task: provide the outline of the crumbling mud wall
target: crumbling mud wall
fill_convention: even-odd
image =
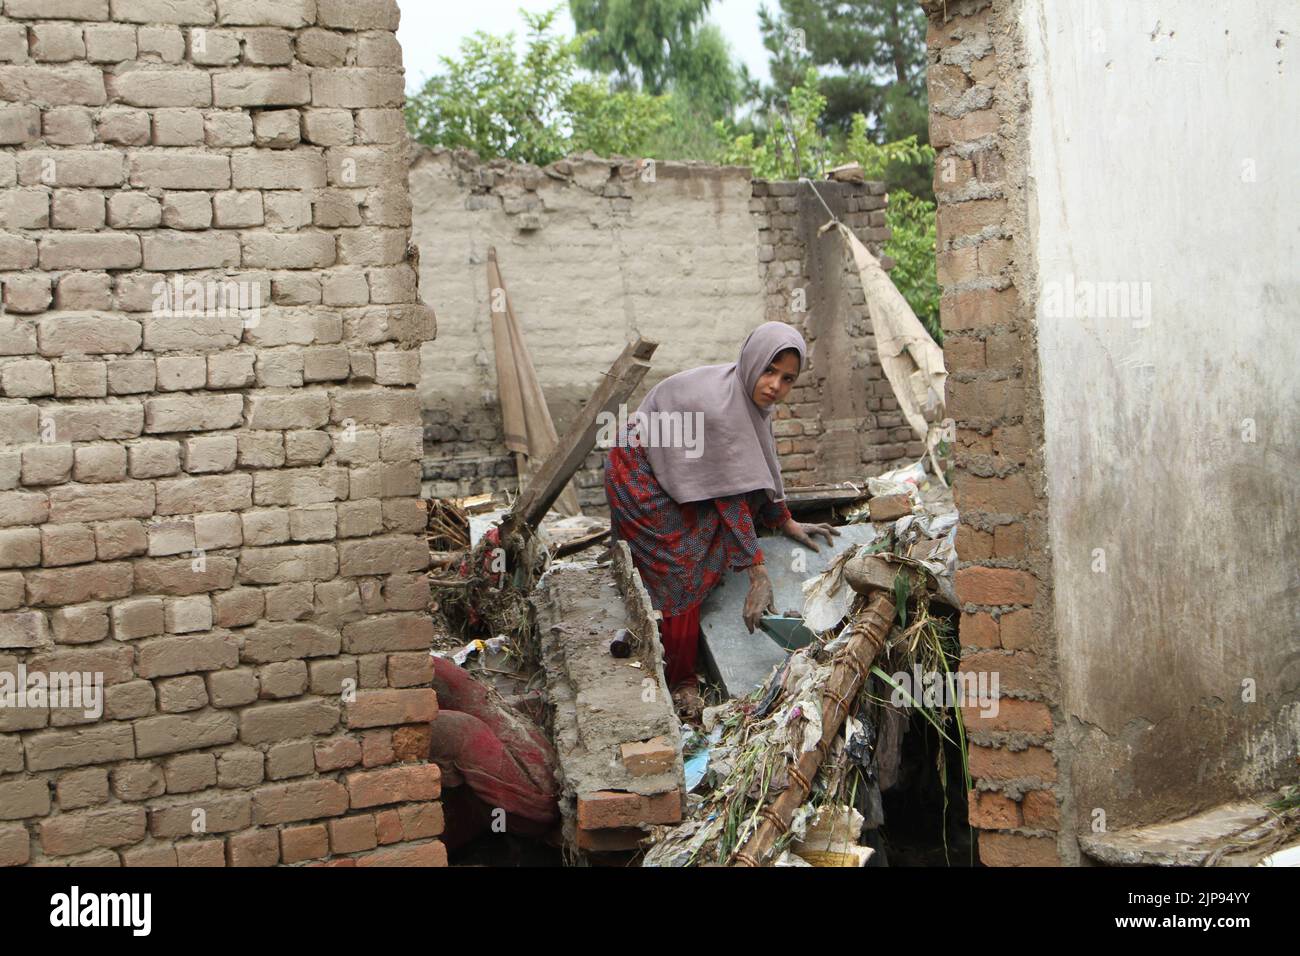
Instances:
[[[419,346],[434,334],[408,258],[410,226],[397,3],[384,0],[5,0],[0,11],[0,661],[0,809],[0,865],[104,865],[441,864],[438,768],[426,764],[427,721],[434,716],[420,483]],[[103,699],[22,696],[34,677],[104,683]]]
[[[542,168],[499,161],[483,163],[470,153],[419,148],[410,176],[423,283],[440,318],[438,347],[424,349],[421,397],[425,421],[425,489],[438,496],[516,488],[515,461],[502,442],[488,304],[486,253],[496,246],[504,279],[557,425],[562,431],[634,333],[660,342],[653,370],[628,403],[633,411],[647,388],[684,367],[733,361],[747,332],[765,319],[793,322],[810,337],[813,365],[778,415],[779,452],[790,484],[874,474],[921,451],[898,416],[874,353],[860,288],[836,234],[815,238],[826,212],[804,185],[752,181],[748,169],[697,164],[574,157]],[[834,209],[879,255],[884,238],[884,192],[881,184],[818,183]],[[602,455],[594,452],[575,477],[583,504],[604,505]],[[832,457],[820,437],[832,431],[846,438]]]
[[[1025,161],[1023,56],[1013,0],[963,0],[928,3],[930,141],[937,151],[934,184],[938,204],[937,253],[945,358],[950,373],[946,408],[956,424],[954,492],[959,511],[957,593],[964,606],[959,627],[963,672],[997,677],[1001,696],[996,714],[964,707],[974,791],[969,798],[969,820],[979,832],[979,860],[988,865],[1048,865],[1078,863],[1078,849],[1070,829],[1069,762],[1059,732],[1062,717],[1053,622],[1052,559],[1047,536],[1048,499],[1043,489],[1043,421],[1033,316],[1035,251],[1028,218]]]

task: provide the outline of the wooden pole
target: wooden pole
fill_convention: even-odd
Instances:
[[[795,810],[807,800],[817,773],[856,699],[872,665],[882,649],[894,616],[895,606],[886,592],[876,593],[866,608],[852,616],[850,638],[834,660],[822,699],[822,738],[814,749],[803,754],[789,770],[790,784],[769,806],[762,810],[759,825],[744,846],[738,850],[732,865],[754,867],[769,865],[768,856],[777,839],[788,830]]]
[[[639,338],[628,345],[612,366],[555,449],[535,472],[502,523],[502,541],[514,532],[535,529],[595,444],[600,416],[604,413],[617,413],[618,406],[625,402],[642,380],[649,369],[649,360],[659,344]]]

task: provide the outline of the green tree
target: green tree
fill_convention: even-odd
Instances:
[[[561,38],[552,31],[557,10],[541,14],[521,13],[529,30],[523,56],[516,55],[514,33],[496,37],[479,30],[462,41],[458,57],[442,57],[443,71],[428,80],[424,87],[407,101],[406,121],[412,137],[425,144],[474,149],[484,159],[499,157],[544,165],[570,153],[590,148],[602,154],[643,154],[648,141],[670,121],[666,98],[627,90],[615,91],[604,78],[579,79],[578,53],[589,37]]]
[[[822,120],[828,132],[850,133],[856,113],[867,117],[867,134],[875,143],[895,142],[913,136],[919,144],[929,142],[925,79],[926,55],[926,18],[915,0],[779,0],[779,14],[760,7],[760,26],[769,55],[773,84],[762,96],[769,110],[780,101],[781,92],[799,83],[809,66],[819,67],[819,90],[828,102]],[[886,182],[892,189],[901,186],[918,195],[933,199],[929,169],[899,161],[886,170]]]

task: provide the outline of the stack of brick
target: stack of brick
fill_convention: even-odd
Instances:
[[[758,222],[759,270],[765,284],[767,320],[787,322],[799,329],[809,347],[809,365],[778,411],[774,427],[783,473],[789,486],[872,476],[919,459],[925,449],[903,418],[875,351],[875,341],[861,283],[843,244],[836,234],[816,234],[829,217],[805,183],[754,181],[751,208]],[[882,250],[891,233],[886,224],[885,184],[819,181],[815,187],[831,209],[889,269],[893,266]],[[844,444],[842,455],[830,449]]]
[[[443,863],[438,768],[426,765],[427,723],[436,711],[427,652],[431,639],[420,489],[419,345],[433,334],[409,258],[402,71],[393,0],[7,0],[0,4],[0,659],[0,676],[80,672],[103,675],[103,713],[57,701],[0,707],[0,865],[262,865],[326,861],[362,865]],[[219,281],[237,302],[208,298]]]
[[[964,672],[997,672],[1002,696],[996,716],[981,717],[979,708],[964,709],[975,790],[970,794],[969,821],[979,832],[980,859],[990,865],[1053,865],[1060,862],[1057,834],[1060,828],[1057,763],[1052,749],[1054,722],[1048,689],[1056,686],[1050,655],[1051,613],[1041,456],[1042,424],[1030,311],[1019,285],[1027,257],[1017,243],[1025,228],[1023,165],[1006,161],[1025,153],[1010,64],[1015,63],[1014,30],[1007,30],[1010,4],[965,0],[928,6],[930,139],[937,152],[934,186],[937,198],[938,278],[943,291],[941,314],[949,372],[948,410],[957,423],[954,489],[960,515],[956,588],[963,607],[960,628]]]
[[[571,565],[549,570],[534,597],[543,656],[554,743],[560,764],[561,810],[566,842],[572,852],[596,860],[638,849],[653,826],[680,823],[683,807],[684,779],[679,726],[667,688],[653,610],[624,541],[615,548],[614,572],[597,565]],[[610,640],[621,627],[643,636],[633,658],[616,659],[609,654]]]

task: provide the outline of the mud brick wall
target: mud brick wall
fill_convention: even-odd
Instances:
[[[954,489],[959,510],[957,593],[965,605],[960,624],[963,672],[998,672],[1002,697],[997,716],[981,718],[976,707],[965,710],[975,791],[970,797],[969,820],[979,831],[979,859],[988,865],[1051,865],[1077,862],[1077,849],[1069,833],[1059,835],[1065,791],[1053,734],[1059,723],[1042,455],[1043,429],[1032,312],[1032,248],[1026,233],[1025,151],[1018,41],[1011,4],[968,1],[928,4],[930,140],[937,151],[934,186],[938,200],[937,241],[945,356],[949,370],[948,409],[956,424]]]
[[[107,690],[101,716],[78,707],[0,706],[0,864],[105,865],[442,864],[438,768],[426,765],[427,722],[433,715],[420,484],[419,345],[434,333],[411,266],[401,60],[394,0],[4,0],[0,7],[0,449],[0,671],[101,673]],[[198,299],[193,314],[169,314],[157,284],[177,279],[230,281],[245,296],[237,313]]]
[[[417,148],[410,178],[424,285],[441,320],[438,344],[424,349],[421,392],[425,427],[424,487],[436,497],[516,489],[516,464],[502,442],[486,285],[486,250],[496,246],[504,278],[553,415],[561,433],[634,332],[660,342],[652,371],[628,403],[633,410],[650,386],[681,369],[734,360],[747,332],[766,319],[793,322],[810,338],[812,365],[777,425],[783,464],[791,484],[877,473],[896,463],[920,457],[921,446],[903,423],[877,360],[860,285],[838,235],[814,236],[827,215],[805,185],[753,181],[748,168],[599,158],[585,153],[541,168],[499,160],[483,162],[467,151]],[[818,183],[836,211],[879,254],[887,235],[883,184]],[[584,508],[603,509],[603,453],[593,453],[574,477]]]
[[[827,205],[889,269],[893,264],[882,251],[891,234],[885,219],[887,197],[883,183],[816,182],[825,207],[804,183],[754,181],[751,207],[758,220],[758,257],[765,290],[767,320],[788,322],[799,328],[809,346],[809,364],[785,403],[778,408],[774,429],[788,486],[867,478],[922,457],[924,446],[904,420],[875,352],[875,341],[861,284],[843,239],[833,230],[818,236],[818,229],[829,220]]]

